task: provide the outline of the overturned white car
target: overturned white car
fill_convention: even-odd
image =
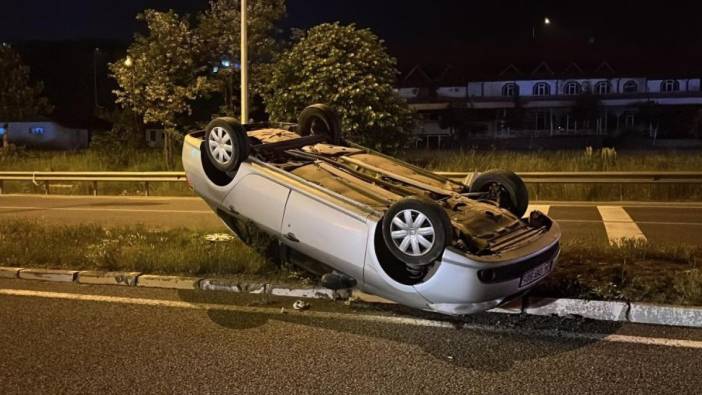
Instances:
[[[522,179],[509,171],[490,171],[479,175],[468,186],[343,140],[337,115],[329,106],[313,105],[302,111],[298,124],[238,124],[234,119],[220,118],[212,121],[206,130],[187,135],[183,149],[183,163],[189,182],[230,229],[246,242],[252,242],[251,227],[276,237],[280,254],[323,276],[322,283],[332,288],[355,287],[411,307],[453,315],[474,313],[495,307],[529,290],[552,271],[559,254],[560,229],[554,221],[537,211],[522,219],[528,205],[528,194]]]

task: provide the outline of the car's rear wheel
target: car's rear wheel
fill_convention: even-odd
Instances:
[[[383,238],[386,246],[392,255],[406,265],[409,273],[414,277],[421,277],[426,273],[428,266],[440,258],[446,246],[452,242],[453,233],[449,217],[445,210],[435,202],[414,197],[407,197],[393,204],[386,213],[382,221]]]
[[[223,172],[231,172],[236,171],[241,163],[248,157],[250,148],[247,135],[244,129],[237,121],[232,118],[217,118],[209,123],[206,129],[205,138],[205,145],[207,157],[215,168]]]
[[[470,192],[474,193],[478,192],[483,194],[483,199],[496,202],[499,206],[510,211],[515,215],[520,218],[524,215],[527,209],[529,201],[528,190],[523,180],[513,172],[504,170],[490,170],[479,175],[470,186]]]
[[[328,144],[339,145],[342,141],[341,122],[338,113],[330,106],[323,104],[314,104],[304,109],[300,114],[298,120],[299,132],[302,136],[317,135],[326,136]]]

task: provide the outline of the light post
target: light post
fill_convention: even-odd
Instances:
[[[241,43],[240,47],[241,51],[240,65],[241,73],[241,123],[244,124],[249,122],[249,103],[248,80],[248,49],[247,45],[248,39],[248,17],[247,0],[241,0]]]
[[[99,56],[100,50],[99,48],[95,48],[93,55],[93,71],[94,99],[94,103],[96,110],[100,108],[98,96],[98,88],[97,65],[97,57]]]
[[[544,17],[543,22],[542,22],[544,26],[548,26],[552,23],[551,22],[550,18],[546,17]],[[536,24],[532,25],[532,39],[535,40],[536,36]]]

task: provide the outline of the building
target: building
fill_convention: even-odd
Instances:
[[[53,150],[74,150],[87,148],[90,140],[88,129],[70,128],[62,125],[56,122],[47,120],[37,120],[39,121],[15,122],[6,122],[0,121],[0,125],[8,124],[7,133],[10,144],[31,148]]]
[[[661,136],[685,136],[695,128],[695,115],[702,106],[702,92],[699,75],[670,75],[648,76],[617,72],[605,61],[587,73],[575,62],[556,73],[545,61],[526,73],[511,64],[493,78],[471,81],[463,78],[450,66],[433,77],[420,66],[415,66],[402,79],[398,91],[422,117],[417,130],[418,143],[430,146],[441,146],[450,141],[456,142],[466,138],[487,138],[575,136],[610,136],[633,135],[654,139]]]

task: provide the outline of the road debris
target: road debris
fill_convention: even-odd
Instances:
[[[293,308],[296,310],[306,310],[310,308],[311,304],[302,300],[298,300],[293,303]]]

